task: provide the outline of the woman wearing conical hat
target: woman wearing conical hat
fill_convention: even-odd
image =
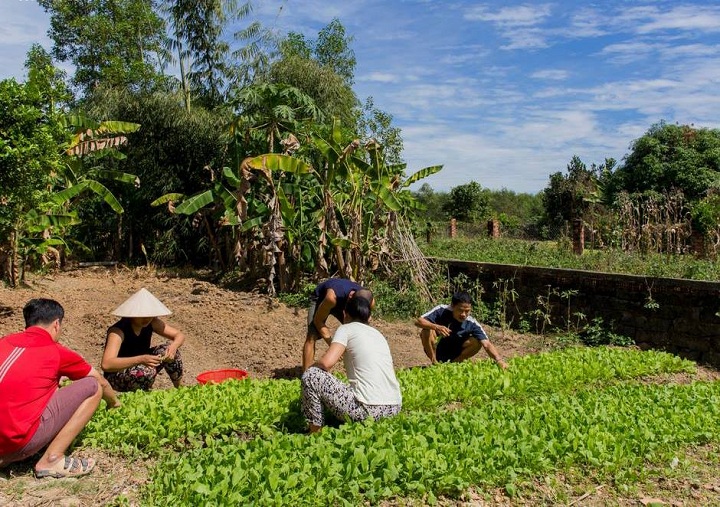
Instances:
[[[172,313],[168,308],[146,289],[142,288],[111,313],[122,318],[108,329],[101,366],[105,377],[116,391],[150,390],[158,373],[163,369],[167,372],[175,387],[180,387],[183,371],[183,364],[179,349],[185,338],[182,332],[158,318]],[[157,346],[150,346],[153,332],[169,340]]]

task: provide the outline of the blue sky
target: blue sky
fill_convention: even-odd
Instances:
[[[631,142],[660,120],[711,128],[720,128],[720,1],[560,1],[552,2],[393,0],[330,1],[326,0],[256,0],[254,14],[268,27],[280,32],[295,31],[314,39],[319,31],[336,16],[355,39],[352,46],[357,58],[355,91],[361,100],[372,95],[377,107],[393,115],[403,134],[408,175],[428,165],[444,164],[443,171],[422,181],[443,192],[474,180],[484,187],[534,193],[546,188],[550,174],[564,170],[574,154],[590,165],[611,157],[620,161],[628,153]],[[35,2],[26,0],[0,0],[4,21],[0,27],[0,78],[23,78],[23,60],[33,41],[52,47],[47,35],[48,17]]]

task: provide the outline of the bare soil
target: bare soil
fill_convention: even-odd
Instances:
[[[301,352],[305,334],[307,309],[291,308],[263,294],[220,287],[198,276],[144,269],[116,268],[75,268],[51,275],[32,277],[25,286],[16,289],[0,288],[0,337],[23,329],[22,307],[30,298],[47,297],[58,300],[66,310],[61,343],[79,352],[99,370],[106,330],[116,319],[110,312],[138,289],[145,287],[161,300],[174,313],[165,320],[184,332],[187,338],[182,350],[186,372],[183,382],[186,386],[196,384],[196,376],[203,371],[221,368],[239,368],[247,370],[252,378],[294,378],[300,375]],[[99,463],[92,475],[81,479],[35,480],[32,473],[33,462],[25,462],[0,470],[0,505],[23,506],[58,505],[106,505],[121,494],[126,495],[132,505],[138,504],[137,491],[147,480],[148,462],[133,462],[92,449],[84,449],[81,455],[99,458]],[[595,484],[570,485],[560,479],[560,485],[548,490],[547,485],[530,485],[523,493],[528,496],[511,500],[500,490],[483,493],[468,492],[466,501],[442,503],[446,505],[514,505],[555,504],[551,496],[563,489],[566,505],[581,496],[577,488],[589,488],[593,495],[584,496],[580,505],[642,505],[642,494],[630,494],[625,498]],[[396,368],[406,368],[430,364],[422,350],[418,331],[409,320],[393,322],[374,319],[373,324],[388,338]],[[486,331],[501,353],[507,358],[539,351],[543,342],[536,337],[487,327]],[[720,503],[714,484],[708,477],[698,489],[702,494],[699,506],[708,500]],[[673,505],[693,505],[693,499],[663,490],[660,494],[680,502]],[[717,371],[701,368],[696,378],[718,379]],[[154,385],[156,389],[172,388],[168,378],[162,373]],[[324,342],[319,341],[316,358],[326,349]],[[474,360],[489,360],[482,351]],[[708,468],[707,459],[703,458],[698,466]],[[339,325],[331,318],[331,327]]]
[[[186,370],[184,385],[196,384],[196,376],[203,371],[221,368],[239,368],[247,370],[252,378],[292,378],[300,375],[301,353],[306,331],[307,309],[291,308],[265,295],[228,289],[198,278],[143,269],[113,268],[85,268],[70,270],[50,276],[33,278],[26,286],[13,290],[5,288],[0,289],[0,336],[21,330],[24,326],[22,312],[23,305],[32,298],[47,297],[58,300],[66,310],[60,342],[82,354],[90,363],[99,368],[107,328],[117,320],[110,312],[136,291],[145,286],[174,313],[163,319],[184,332],[187,340],[181,349]],[[418,331],[411,322],[390,322],[374,319],[373,324],[388,338],[396,367],[403,368],[428,364],[420,343]],[[527,336],[507,332],[504,337],[488,329],[491,338],[507,358],[527,352]],[[159,389],[170,386],[167,378],[161,373],[156,384]],[[317,357],[327,348],[321,340],[317,345]],[[332,329],[339,324],[332,316],[328,321]]]

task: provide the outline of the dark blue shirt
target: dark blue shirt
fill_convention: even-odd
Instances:
[[[423,318],[435,324],[449,328],[451,332],[449,338],[463,342],[467,339],[473,337],[481,341],[489,339],[482,327],[473,317],[468,316],[464,321],[460,322],[455,319],[450,305],[439,305],[421,316]]]
[[[355,291],[363,289],[363,287],[357,283],[347,279],[337,278],[331,278],[321,283],[315,288],[314,297],[318,304],[322,302],[326,294],[328,289],[332,289],[336,296],[336,305],[331,309],[330,314],[337,318],[339,322],[343,322],[344,317],[343,313],[350,294]]]

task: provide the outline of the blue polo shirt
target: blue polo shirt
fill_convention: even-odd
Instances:
[[[449,328],[451,332],[450,336],[442,338],[456,341],[463,342],[469,338],[473,337],[481,341],[488,339],[488,337],[478,321],[469,315],[464,321],[460,322],[455,319],[450,305],[439,305],[422,315],[421,317],[435,324]]]

